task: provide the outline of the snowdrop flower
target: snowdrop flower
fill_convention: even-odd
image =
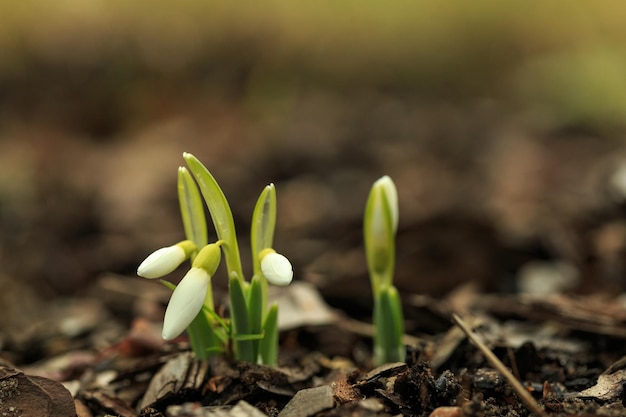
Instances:
[[[168,340],[172,340],[181,334],[191,323],[200,312],[207,298],[207,294],[209,290],[211,275],[215,273],[221,259],[221,252],[220,248],[221,242],[205,245],[199,252],[193,262],[192,267],[183,278],[173,292],[167,307],[164,319],[162,335],[163,339]]]
[[[260,257],[261,263],[261,270],[263,275],[269,283],[279,286],[286,286],[292,281],[293,275],[293,270],[290,261],[283,255],[277,253],[271,249],[267,249],[262,252]]]
[[[205,268],[192,267],[182,279],[172,294],[165,313],[162,335],[163,339],[168,340],[172,340],[181,334],[191,323],[201,310],[204,303],[210,280],[210,276]]]
[[[148,256],[139,266],[137,270],[138,275],[145,278],[160,278],[172,272],[188,258],[191,252],[195,251],[195,246],[192,242],[187,240],[171,246],[160,248]]]

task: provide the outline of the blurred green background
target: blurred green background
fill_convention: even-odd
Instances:
[[[500,99],[515,107],[543,113],[544,122],[622,126],[625,106],[624,7],[618,3],[574,4],[567,2],[509,2],[483,1],[442,5],[434,1],[382,3],[349,1],[302,4],[283,1],[245,2],[235,5],[213,1],[149,2],[98,1],[84,2],[68,0],[54,3],[39,1],[0,4],[2,18],[0,68],[3,92],[3,111],[10,116],[47,112],[69,124],[87,124],[94,134],[108,134],[121,125],[136,124],[158,115],[167,101],[244,100],[259,113],[284,113],[289,100],[312,89],[344,94],[365,90],[429,99],[452,100]],[[82,114],[64,114],[82,109]]]
[[[526,260],[535,258],[564,259],[596,283],[622,288],[621,256],[626,240],[620,213],[620,197],[610,193],[610,177],[625,155],[626,105],[626,6],[618,2],[477,1],[473,2],[405,1],[262,2],[67,0],[52,2],[37,0],[25,2],[0,1],[0,291],[5,309],[25,298],[79,294],[106,273],[129,275],[148,252],[182,238],[175,191],[176,172],[183,151],[193,152],[212,170],[233,206],[240,235],[245,239],[255,198],[266,183],[275,181],[280,205],[276,246],[293,260],[297,277],[315,282],[330,297],[368,295],[360,232],[361,216],[370,184],[384,173],[393,176],[399,188],[401,221],[398,249],[398,286],[405,291],[444,294],[464,282],[474,281],[491,290],[501,290]]]

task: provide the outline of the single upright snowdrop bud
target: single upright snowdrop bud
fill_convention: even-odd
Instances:
[[[174,245],[158,249],[147,257],[139,266],[137,272],[138,275],[145,278],[160,278],[172,272],[186,260],[192,252],[196,249],[194,243],[188,240],[185,240]]]
[[[364,216],[364,234],[366,254],[369,270],[378,276],[376,287],[390,285],[393,273],[394,256],[395,246],[394,240],[398,225],[398,197],[396,188],[390,177],[386,175],[374,182],[369,195]]]
[[[181,334],[191,323],[201,310],[204,303],[210,281],[210,277],[207,271],[202,268],[192,267],[182,279],[172,294],[165,313],[162,335],[163,339],[168,340],[172,340]]]
[[[398,202],[398,196],[396,187],[392,179],[387,174],[379,179],[373,184],[372,189],[376,196],[373,215],[374,231],[385,228],[384,221],[383,205],[386,205],[391,216],[391,224],[393,233],[394,235],[397,231],[399,215]]]
[[[293,270],[290,261],[283,255],[277,253],[272,249],[265,249],[260,253],[261,270],[263,275],[267,280],[270,283],[277,286],[286,286],[292,281],[293,275]]]

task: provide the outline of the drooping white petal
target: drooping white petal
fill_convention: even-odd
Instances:
[[[275,252],[266,254],[261,260],[261,270],[264,276],[271,284],[279,286],[286,286],[292,281],[293,275],[293,270],[290,261],[284,256]]]
[[[187,257],[184,249],[179,244],[158,249],[147,257],[139,266],[137,272],[138,275],[145,278],[160,278],[174,271]]]
[[[210,280],[207,271],[201,268],[191,268],[180,282],[174,291],[171,297],[165,313],[162,335],[163,339],[168,340],[174,339],[184,331],[195,318],[202,308]]]

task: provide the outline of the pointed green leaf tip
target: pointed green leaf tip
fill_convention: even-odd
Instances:
[[[194,242],[198,248],[202,248],[208,243],[206,218],[202,199],[197,186],[192,176],[185,167],[179,167],[177,188],[181,215],[183,223],[186,238]]]
[[[258,199],[253,212],[251,230],[251,247],[253,262],[254,274],[258,276],[261,272],[261,268],[259,255],[263,249],[272,248],[276,217],[276,193],[274,184],[268,184],[261,193]]]

